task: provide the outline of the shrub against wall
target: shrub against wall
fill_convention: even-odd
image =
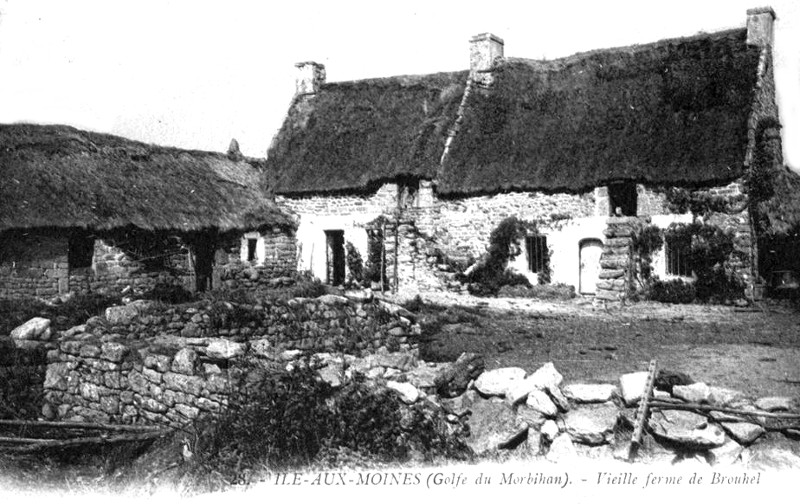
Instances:
[[[262,469],[265,465],[271,470],[303,467],[315,461],[325,464],[341,463],[340,457],[354,456],[369,461],[388,462],[407,461],[413,452],[420,453],[427,461],[439,456],[464,459],[469,451],[463,439],[466,430],[449,431],[442,410],[427,409],[421,404],[406,406],[394,391],[369,385],[360,374],[348,380],[337,390],[319,379],[315,371],[307,367],[297,367],[292,370],[275,372],[248,386],[241,386],[219,418],[201,428],[197,453],[204,470],[222,474],[226,480],[235,481],[250,471]]]
[[[521,253],[520,245],[527,233],[528,225],[516,217],[512,216],[502,220],[491,233],[489,239],[490,244],[487,253],[477,264],[474,268],[462,277],[469,285],[470,293],[477,295],[496,295],[502,286],[520,285],[530,286],[529,280],[523,275],[512,273],[507,270],[509,261]]]
[[[672,303],[687,302],[692,292],[698,300],[706,302],[726,302],[742,298],[744,294],[744,285],[729,265],[729,260],[741,253],[735,249],[733,232],[726,231],[717,226],[696,222],[689,224],[672,224],[665,232],[665,240],[678,250],[684,251],[688,256],[689,265],[695,280],[691,287],[679,285],[680,280],[653,283],[649,295],[650,299]]]
[[[351,286],[362,286],[365,279],[364,274],[364,263],[359,252],[352,243],[348,241],[345,246],[348,272],[347,284]]]

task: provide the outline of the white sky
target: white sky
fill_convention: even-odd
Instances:
[[[505,39],[505,55],[533,58],[552,58],[592,49],[633,44],[745,26],[747,8],[760,6],[759,0],[585,1],[511,1],[499,0],[438,2],[431,0],[400,0],[389,3],[336,0],[282,1],[279,6],[254,1],[140,0],[136,1],[48,0],[0,0],[0,122],[61,123],[165,145],[223,151],[234,136],[247,156],[264,156],[272,136],[281,124],[294,91],[294,62],[312,60],[326,64],[329,81],[467,69],[469,37],[488,30]],[[777,16],[775,39],[776,74],[784,134],[785,162],[800,169],[800,1],[772,0]]]

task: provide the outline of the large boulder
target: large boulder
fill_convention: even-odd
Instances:
[[[523,380],[512,381],[503,395],[504,395],[510,404],[515,404],[525,399],[532,390],[539,390],[548,392],[558,406],[564,410],[568,410],[568,404],[566,399],[561,392],[559,387],[563,379],[562,375],[558,372],[552,363],[548,362],[542,366],[529,376]]]
[[[231,341],[220,338],[216,338],[214,339],[209,339],[205,351],[207,358],[221,360],[230,359],[244,355],[246,347],[245,344]]]
[[[563,387],[562,391],[567,398],[577,403],[603,403],[611,400],[617,391],[617,387],[612,384],[570,384]]]
[[[572,410],[565,415],[564,420],[566,431],[573,441],[585,444],[595,445],[608,443],[613,440],[613,435],[619,412],[615,404],[589,405]]]
[[[655,435],[686,447],[698,449],[707,449],[722,446],[726,438],[724,431],[717,424],[710,424],[706,417],[689,411],[671,410],[653,411],[649,420],[650,428]]]
[[[471,405],[471,415],[468,420],[470,435],[466,440],[469,447],[477,454],[489,452],[507,445],[527,433],[528,425],[524,420],[519,419],[515,413],[504,402],[495,400],[478,400]]]
[[[443,368],[435,378],[435,384],[438,394],[442,396],[451,398],[461,395],[467,388],[470,382],[478,378],[484,373],[485,367],[483,358],[479,355],[472,353],[462,353],[455,362]]]
[[[765,411],[787,411],[793,409],[793,401],[791,397],[774,396],[770,397],[765,397],[758,399],[755,403],[756,407]]]
[[[647,384],[648,372],[635,372],[622,375],[620,378],[620,390],[624,401],[626,405],[630,406],[638,403],[642,396],[646,385]]]
[[[108,323],[112,325],[125,325],[129,324],[137,317],[151,306],[153,305],[153,301],[143,300],[137,300],[122,306],[113,306],[106,309],[105,313],[105,317]]]
[[[708,403],[711,395],[711,390],[709,386],[702,382],[698,382],[688,385],[677,385],[673,387],[672,395],[687,402],[696,403]]]
[[[554,418],[558,413],[558,408],[547,393],[541,390],[535,389],[528,393],[526,401],[527,406],[535,411],[536,411],[549,418]]]
[[[174,358],[171,366],[171,370],[176,373],[187,375],[193,375],[197,358],[197,354],[193,349],[185,348],[177,352]]]
[[[387,388],[391,389],[399,393],[399,395],[402,401],[407,404],[413,404],[420,398],[420,391],[410,383],[404,382],[388,381],[386,384]]]
[[[746,422],[723,422],[721,425],[726,432],[736,441],[741,444],[749,445],[765,433],[765,429],[759,425]]]
[[[744,398],[744,394],[740,391],[721,387],[711,386],[709,389],[709,402],[713,405],[724,407],[741,400]]]
[[[50,327],[51,321],[48,319],[40,317],[34,317],[11,331],[10,336],[13,340],[41,340],[46,341],[50,339],[52,332]]]
[[[490,370],[482,373],[474,383],[474,387],[482,394],[488,396],[503,396],[512,386],[516,382],[522,381],[525,375],[525,370],[518,367],[508,367]]]

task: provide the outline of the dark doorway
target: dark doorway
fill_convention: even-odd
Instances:
[[[609,215],[633,216],[637,215],[638,198],[636,185],[632,183],[617,183],[608,186],[609,202]]]
[[[194,253],[194,263],[196,286],[196,292],[205,292],[213,287],[212,282],[214,259],[215,254],[213,240],[209,237],[196,240],[193,247]]]
[[[326,230],[327,256],[327,283],[331,285],[340,285],[344,283],[345,279],[345,262],[344,239],[344,230]]]

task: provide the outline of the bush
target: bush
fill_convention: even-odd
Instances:
[[[346,251],[346,260],[349,274],[347,284],[352,285],[361,286],[364,281],[364,263],[358,250],[353,245],[351,242],[347,242],[345,247]]]
[[[492,232],[489,239],[490,245],[487,255],[467,274],[461,277],[462,281],[469,283],[468,290],[472,295],[487,296],[496,295],[500,288],[506,285],[531,285],[525,276],[507,271],[508,261],[521,252],[519,244],[526,233],[526,227],[524,223],[515,217],[509,217],[500,222]]]
[[[16,348],[12,342],[7,340],[0,340],[0,418],[31,419],[36,419],[40,413],[43,402],[43,386],[47,361],[45,350],[37,350],[27,351]]]
[[[156,284],[151,290],[144,293],[141,297],[143,299],[152,300],[170,304],[181,304],[195,301],[198,298],[196,294],[187,290],[180,285],[170,284]]]
[[[728,260],[742,253],[735,249],[733,242],[733,233],[724,231],[718,226],[699,223],[691,224],[673,224],[666,230],[666,238],[668,242],[682,250],[688,250],[691,269],[696,279],[694,286],[697,299],[706,302],[724,302],[742,298],[744,294],[744,283],[729,270]]]
[[[406,461],[412,449],[421,451],[428,459],[438,455],[462,458],[469,452],[461,437],[463,432],[449,433],[441,411],[432,412],[419,405],[410,407],[403,404],[396,392],[386,389],[377,389],[359,376],[345,383],[339,391],[335,391],[308,367],[299,367],[290,372],[280,371],[268,374],[259,382],[247,387],[240,387],[238,393],[230,398],[228,409],[215,421],[200,427],[200,438],[197,444],[198,469],[221,474],[227,481],[246,482],[245,473],[260,469],[279,470],[304,467],[316,460],[344,450],[358,454],[369,461]]]
[[[668,281],[656,280],[652,282],[647,293],[648,300],[674,304],[685,304],[692,303],[697,297],[695,286],[691,283],[677,279]]]

